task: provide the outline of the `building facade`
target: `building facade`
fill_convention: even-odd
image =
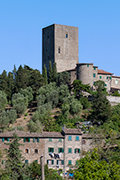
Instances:
[[[20,147],[22,154],[25,159],[25,164],[31,163],[36,160],[39,164],[40,162],[40,158],[42,154],[44,159],[44,164],[48,164],[49,169],[50,168],[57,169],[62,169],[65,171],[69,170],[71,167],[76,165],[77,161],[78,160],[82,157],[82,153],[87,151],[93,148],[94,146],[92,143],[92,137],[89,135],[82,134],[81,130],[79,129],[69,129],[65,128],[61,133],[59,132],[51,132],[33,133],[18,131],[18,130],[11,132],[4,133],[0,133],[0,149],[7,149],[10,147],[5,143],[11,142],[13,138],[13,133],[15,133],[21,138],[20,141],[21,146]],[[5,160],[3,156],[2,162],[3,166]]]
[[[57,24],[53,24],[53,25],[46,27],[42,29],[42,69],[44,68],[44,64],[46,67],[48,71],[49,67],[49,62],[50,60],[53,66],[53,63],[56,63],[57,71],[60,72],[66,71],[75,68],[77,63],[78,63],[78,28],[76,27],[61,25]]]

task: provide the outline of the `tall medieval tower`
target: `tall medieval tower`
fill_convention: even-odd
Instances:
[[[58,72],[62,72],[68,70],[74,69],[75,68],[77,63],[78,63],[78,28],[76,27],[62,25],[56,24],[52,24],[54,25],[51,25],[42,29],[42,70],[44,66],[44,63],[48,71],[49,67],[49,61],[51,61],[53,66],[53,63],[56,63],[57,70]]]

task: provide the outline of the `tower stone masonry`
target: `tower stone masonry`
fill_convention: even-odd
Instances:
[[[54,25],[51,25],[42,29],[42,70],[45,64],[46,67],[48,71],[49,67],[49,61],[51,61],[53,66],[53,63],[56,63],[57,71],[57,72],[61,72],[73,69],[75,68],[77,63],[78,63],[78,28],[76,27],[69,26],[56,24],[52,24]]]

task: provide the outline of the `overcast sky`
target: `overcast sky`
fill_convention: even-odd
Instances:
[[[0,74],[5,70],[8,72],[13,70],[14,65],[16,65],[17,69],[20,65],[24,66],[24,64],[29,66],[34,69],[37,69],[41,71],[42,63],[42,28],[49,25],[53,24],[53,23],[65,25],[75,26],[79,28],[79,62],[94,63],[94,65],[101,69],[105,70],[120,76],[120,0],[0,0]]]

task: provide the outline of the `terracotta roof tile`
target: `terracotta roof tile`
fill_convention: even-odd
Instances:
[[[98,74],[103,74],[112,75],[112,73],[104,71],[105,70],[99,69],[98,70]]]

